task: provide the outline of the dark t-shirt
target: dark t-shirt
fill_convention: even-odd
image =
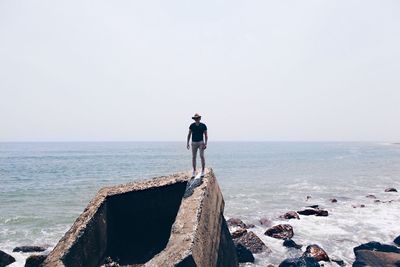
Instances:
[[[203,123],[198,124],[200,125],[196,125],[196,123],[192,123],[189,128],[191,130],[192,134],[192,142],[196,142],[203,141],[203,137],[204,131],[207,131],[207,126]]]

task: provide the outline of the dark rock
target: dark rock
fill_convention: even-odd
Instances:
[[[244,228],[247,228],[247,225],[241,220],[237,218],[231,218],[227,220],[227,225],[231,227],[232,226]]]
[[[240,244],[237,244],[236,247],[236,251],[238,259],[238,262],[242,263],[247,262],[254,262],[254,257],[251,251],[244,246]]]
[[[8,265],[14,262],[15,262],[15,258],[10,255],[6,253],[1,250],[0,251],[0,267],[3,267]]]
[[[328,211],[320,209],[304,209],[306,210],[298,211],[297,212],[298,214],[303,215],[310,216],[308,215],[323,216],[328,216]]]
[[[396,238],[395,238],[393,242],[397,245],[400,246],[400,235]]]
[[[106,257],[105,261],[104,259],[104,264],[99,267],[120,267],[120,264],[116,261],[114,260],[110,257]]]
[[[298,216],[297,212],[293,211],[288,211],[290,212],[287,212],[283,215],[279,216],[280,218],[285,219],[300,219],[299,214]]]
[[[31,255],[26,259],[24,267],[41,267],[42,263],[43,263],[47,256],[48,255]]]
[[[13,252],[21,252],[25,253],[36,252],[42,252],[46,250],[46,248],[41,246],[18,246],[13,249]]]
[[[369,195],[367,195],[366,198],[376,199],[376,196],[371,194]]]
[[[254,228],[255,226],[256,225],[249,223],[251,224],[246,224],[246,229]]]
[[[338,202],[336,198],[333,198],[329,200],[331,201],[329,202],[333,203],[337,203]]]
[[[295,243],[292,239],[285,239],[283,243],[283,246],[290,248],[292,248],[301,249],[302,245],[299,245]]]
[[[280,225],[273,226],[273,227],[268,229],[264,234],[271,237],[279,239],[289,239],[293,237],[293,235],[294,235],[292,226],[288,224],[278,224]]]
[[[399,192],[394,188],[388,188],[384,190],[386,191],[384,192]]]
[[[392,245],[382,244],[378,242],[373,241],[361,245],[354,248],[353,251],[355,252],[359,250],[370,250],[384,252],[389,252],[400,253],[400,249],[395,246]]]
[[[232,233],[231,234],[231,235],[233,239],[238,238],[247,233],[247,230],[243,228],[240,228],[238,229]]]
[[[330,259],[333,263],[334,261],[337,265],[342,266],[346,266],[345,262],[343,260],[339,259],[331,259],[333,258]]]
[[[382,202],[378,199],[374,200],[374,203],[378,203]]]
[[[306,250],[303,255],[303,256],[307,257],[311,257],[317,260],[318,261],[330,261],[328,256],[326,252],[319,246],[315,244],[307,246]]]
[[[310,205],[305,207],[309,207],[314,209],[318,209],[319,207],[319,205]]]
[[[251,231],[250,231],[237,238],[233,240],[235,244],[240,244],[244,246],[248,249],[253,253],[270,252],[272,252],[257,235]]]
[[[299,257],[295,258],[289,258],[280,263],[279,267],[320,267],[320,265],[314,258],[308,257]]]
[[[353,264],[354,267],[368,266],[375,267],[396,267],[400,266],[400,255],[399,253],[391,252],[386,252],[371,250],[365,250],[362,249],[355,251],[355,258],[356,258]]]
[[[306,195],[306,201],[307,201],[312,198],[312,197],[308,195],[307,197]]]
[[[261,218],[260,220],[259,218],[259,223],[264,226],[267,226],[268,227],[272,225],[272,221],[267,218]]]

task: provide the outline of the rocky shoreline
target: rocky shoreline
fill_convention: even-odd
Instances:
[[[301,221],[302,218],[307,216],[324,217],[329,217],[330,215],[327,209],[322,208],[317,204],[306,206],[302,209],[296,211],[294,210],[285,212],[279,216],[279,220],[284,220],[288,223],[273,224],[273,219],[264,217],[260,218],[257,222],[251,223],[246,222],[239,218],[228,218],[227,223],[236,249],[236,253],[240,263],[255,263],[258,254],[270,255],[273,251],[268,246],[252,229],[257,227],[261,227],[265,230],[264,235],[274,239],[282,240],[282,246],[289,251],[295,251],[302,256],[283,258],[278,267],[301,266],[325,266],[328,262],[328,266],[346,266],[345,260],[330,256],[322,246],[314,243],[306,244],[299,244],[292,238],[296,238],[296,229],[290,223],[291,220]],[[355,259],[351,266],[400,266],[400,232],[399,235],[392,240],[386,240],[384,244],[373,240],[354,247],[353,251]],[[21,253],[29,255],[26,260],[25,267],[39,267],[44,262],[49,252],[49,246],[20,246],[13,249],[13,253]],[[0,251],[0,267],[7,266],[15,262],[15,258],[11,255],[1,250]],[[372,200],[374,204],[387,203],[391,203],[400,199],[393,199],[385,201],[378,199],[374,194],[369,194],[364,198]],[[398,192],[396,188],[387,188],[383,191],[388,194],[393,194],[397,196]],[[121,266],[110,259],[103,265],[108,267],[113,266]],[[366,204],[352,204],[350,207],[354,209],[365,208]],[[337,198],[333,198],[328,201],[333,204],[338,202]],[[307,201],[312,201],[312,196],[306,196]],[[268,267],[278,266],[277,265],[269,264]]]
[[[285,223],[273,225],[272,220],[264,217],[259,219],[257,223],[258,227],[265,227],[265,235],[275,239],[283,239],[282,246],[290,250],[297,250],[303,254],[299,257],[290,257],[282,260],[278,267],[305,266],[303,267],[323,266],[327,263],[332,264],[329,266],[346,266],[345,261],[339,258],[330,257],[326,251],[318,244],[298,244],[292,239],[295,235],[295,230],[289,223],[290,220],[300,220],[304,216],[308,216],[325,217],[329,216],[329,212],[318,205],[309,205],[298,211],[289,211],[279,216],[280,219],[289,221]],[[357,246],[353,248],[355,259],[351,266],[380,266],[395,267],[400,266],[400,233],[394,240],[386,240],[387,244],[383,244],[375,241],[371,241]],[[239,262],[244,263],[246,262],[255,263],[255,258],[253,254],[266,253],[267,255],[271,253],[271,249],[251,230],[257,225],[245,222],[239,218],[231,218],[227,220],[232,237],[236,246]],[[373,199],[375,204],[382,203],[390,203],[398,200],[381,201],[374,195],[367,195],[366,198]],[[393,188],[386,188],[383,192],[390,193],[398,193],[397,189]],[[365,204],[353,205],[352,208],[366,208]],[[330,203],[337,203],[338,199],[330,199]],[[312,199],[312,196],[307,196],[306,201]],[[269,263],[267,267],[272,267],[277,266]]]

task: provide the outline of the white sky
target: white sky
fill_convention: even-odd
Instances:
[[[196,112],[200,113],[209,129],[210,140],[351,141],[400,141],[400,1],[375,0],[311,1],[146,1],[34,1],[0,0],[0,141],[86,141],[185,140],[191,116]]]

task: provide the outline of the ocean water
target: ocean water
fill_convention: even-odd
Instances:
[[[400,188],[400,145],[378,143],[268,142],[210,142],[206,152],[207,165],[213,168],[225,199],[225,216],[240,218],[247,223],[253,223],[257,226],[253,230],[273,252],[255,254],[256,260],[254,264],[243,264],[243,266],[265,266],[269,264],[277,265],[287,257],[300,255],[302,251],[288,249],[282,246],[282,241],[263,235],[267,227],[258,223],[259,218],[269,218],[273,224],[290,223],[294,229],[293,240],[302,245],[317,244],[324,248],[331,257],[342,259],[349,265],[354,261],[353,247],[368,241],[377,241],[391,244],[394,238],[400,235],[400,193],[384,193],[386,187]],[[69,228],[86,206],[88,202],[102,186],[112,185],[184,171],[191,171],[191,155],[183,142],[139,142],[77,143],[0,143],[0,249],[14,256],[18,261],[10,266],[23,266],[27,254],[10,252],[17,245],[48,245],[50,250]],[[279,216],[290,210],[299,210],[314,203],[329,211],[329,217],[301,216],[300,220],[282,221]],[[365,198],[369,194],[374,194],[379,200],[388,202],[374,203],[374,199]],[[337,198],[337,203],[330,203],[330,198]],[[362,204],[366,207],[352,208]],[[306,196],[312,196],[307,202]]]

